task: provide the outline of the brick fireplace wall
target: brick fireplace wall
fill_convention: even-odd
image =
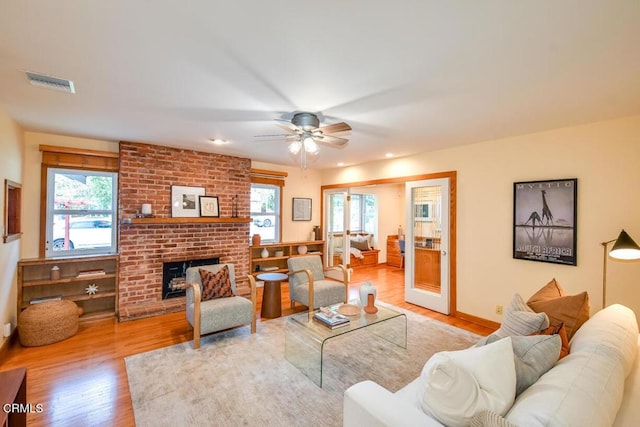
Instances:
[[[162,300],[162,262],[219,257],[221,262],[234,264],[239,294],[249,294],[247,277],[249,265],[249,223],[182,223],[177,224],[120,224],[119,312],[120,319],[125,320],[167,313],[184,309],[184,297]],[[151,203],[153,215],[159,218],[171,218],[171,185],[204,187],[206,195],[219,197],[220,217],[232,217],[232,197],[238,196],[238,217],[249,218],[250,196],[250,171],[251,163],[248,159],[139,143],[120,142],[119,202],[119,219],[134,217],[144,203]]]

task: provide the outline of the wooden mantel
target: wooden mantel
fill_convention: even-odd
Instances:
[[[138,218],[130,218],[131,223],[121,222],[121,225],[135,225],[142,224],[140,225],[149,224],[188,224],[203,223],[210,224],[221,223],[225,224],[236,223],[250,223],[252,219],[246,217],[240,218],[224,217],[226,218],[210,217],[142,217]]]

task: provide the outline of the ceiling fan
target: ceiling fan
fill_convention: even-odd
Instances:
[[[309,157],[317,155],[319,152],[318,144],[336,148],[343,148],[348,144],[348,139],[330,134],[349,131],[353,128],[344,122],[320,126],[320,121],[317,114],[306,112],[299,112],[294,114],[290,121],[282,119],[275,119],[280,123],[277,125],[286,130],[288,134],[266,135],[258,135],[255,137],[284,137],[285,141],[289,142],[289,150],[291,154],[299,160],[301,169],[306,169]]]

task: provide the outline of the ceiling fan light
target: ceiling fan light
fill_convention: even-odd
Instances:
[[[312,154],[318,152],[319,148],[317,144],[313,139],[312,137],[306,137],[304,140],[304,145],[305,151]]]
[[[299,152],[302,146],[301,142],[297,140],[295,141],[294,141],[289,144],[288,148],[290,152],[291,153],[295,155],[296,154]]]

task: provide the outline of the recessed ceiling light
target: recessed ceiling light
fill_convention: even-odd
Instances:
[[[339,162],[338,164],[337,162],[337,166],[341,167],[345,165],[344,164],[343,162]]]
[[[210,138],[210,140],[213,144],[218,145],[224,145],[229,144],[229,141],[227,140],[218,139],[214,138]]]
[[[386,159],[387,158],[389,158],[393,157],[393,153],[389,153],[391,152],[385,154]]]

